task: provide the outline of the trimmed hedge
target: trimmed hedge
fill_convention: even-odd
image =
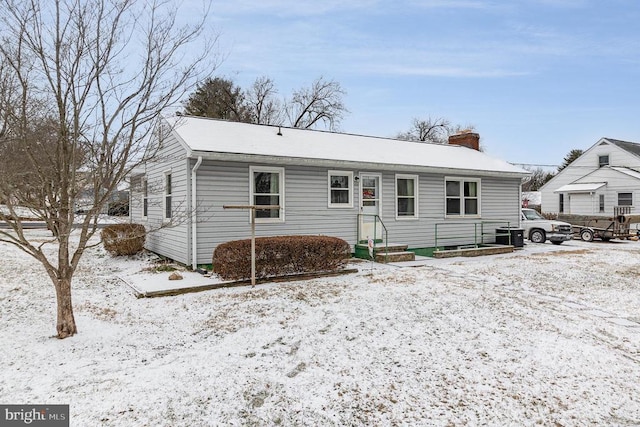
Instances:
[[[345,241],[336,237],[322,236],[277,236],[273,237],[262,237],[256,238],[256,278],[261,278],[315,272],[335,271],[344,267],[349,259],[351,251],[349,244]],[[251,239],[225,242],[217,246],[213,254],[213,271],[224,280],[242,280],[251,278]]]
[[[113,224],[107,226],[102,230],[101,235],[104,247],[109,253],[115,256],[128,255],[133,255],[143,251],[146,235],[146,230],[143,224]]]

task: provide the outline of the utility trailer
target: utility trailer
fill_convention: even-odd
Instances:
[[[624,239],[637,238],[638,232],[631,229],[630,225],[636,223],[640,223],[640,215],[631,215],[631,206],[614,206],[614,213],[613,217],[563,214],[558,215],[558,219],[572,224],[573,233],[585,241],[591,242],[596,238],[606,241],[613,239]]]

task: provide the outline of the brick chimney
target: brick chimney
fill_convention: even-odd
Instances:
[[[462,131],[461,133],[449,136],[448,143],[454,145],[459,145],[474,149],[479,151],[480,147],[479,142],[480,138],[479,134],[469,131]]]

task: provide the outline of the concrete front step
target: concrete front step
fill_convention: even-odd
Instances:
[[[376,262],[385,263],[390,262],[415,261],[415,253],[413,252],[407,251],[409,245],[394,243],[386,243],[379,242],[374,244],[374,257]],[[367,244],[356,244],[356,249],[363,252],[368,250]]]
[[[385,243],[374,243],[374,253],[381,252],[403,252],[407,251],[408,245],[404,244],[393,243],[389,243],[385,245]],[[368,250],[367,244],[358,244],[357,247]]]
[[[411,261],[415,261],[415,253],[408,251],[390,251],[385,253],[384,249],[380,249],[375,251],[375,261],[381,263],[396,262]]]

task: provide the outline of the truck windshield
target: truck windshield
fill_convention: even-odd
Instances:
[[[546,219],[540,215],[537,211],[533,210],[523,210],[523,214],[524,214],[527,220],[533,220]]]

